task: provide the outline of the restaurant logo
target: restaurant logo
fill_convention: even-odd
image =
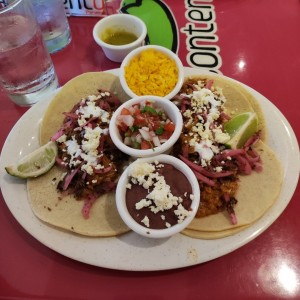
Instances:
[[[208,3],[214,0],[185,0],[185,8],[186,6],[185,18],[189,21],[180,31],[186,35],[186,47],[188,52],[187,57],[187,63],[192,67],[204,68],[215,73],[220,73],[219,70],[222,64],[222,60],[220,54],[220,48],[215,44],[218,40],[216,33],[217,30],[216,17],[214,6]]]
[[[117,13],[120,7],[120,1],[122,0],[112,0],[108,1],[104,0],[64,0],[64,5],[66,14],[69,16],[69,15],[76,16],[86,16],[103,17],[108,15]]]
[[[126,13],[137,16],[144,21],[147,27],[147,33],[146,44],[151,44],[160,45],[165,47],[177,53],[178,49],[178,30],[175,19],[171,11],[167,5],[163,2],[159,0],[123,0],[122,2],[120,12]],[[151,10],[151,16],[149,13]]]

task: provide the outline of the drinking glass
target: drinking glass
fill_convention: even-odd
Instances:
[[[71,34],[69,25],[64,6],[64,0],[31,0],[33,6],[34,12],[41,29],[43,36],[45,42],[49,52],[54,53],[66,47],[70,43],[71,39]]]
[[[54,67],[50,56],[44,43],[41,31],[33,12],[32,6],[29,0],[8,0],[0,5],[0,84],[7,93],[13,102],[21,106],[28,106],[32,105],[41,99],[46,93],[50,93],[58,87],[58,82]]]

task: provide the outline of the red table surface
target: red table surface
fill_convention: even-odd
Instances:
[[[51,250],[40,243],[24,230],[12,216],[0,194],[0,299],[186,299],[300,299],[300,226],[299,209],[300,191],[299,183],[293,197],[282,215],[261,235],[246,245],[231,253],[206,263],[181,269],[155,272],[132,272],[112,270],[87,265],[65,257]],[[296,0],[283,1],[279,0],[244,1],[222,0],[206,1],[206,3],[214,6],[216,17],[218,41],[217,42],[222,60],[221,72],[254,88],[275,104],[285,116],[293,128],[299,141],[300,133],[299,86],[300,54],[300,2]],[[68,47],[52,56],[61,86],[75,76],[84,72],[105,70],[119,67],[119,64],[108,61],[92,38],[92,29],[98,18],[70,17],[70,23],[73,39]],[[11,103],[4,93],[0,91],[0,118],[1,122],[0,141],[1,147],[13,126],[26,110]],[[180,46],[178,54],[186,67],[185,35],[180,34]],[[174,6],[173,11],[175,16],[180,13],[179,27],[183,27],[187,22],[184,18],[184,12]],[[239,65],[240,60],[244,62],[243,66]]]

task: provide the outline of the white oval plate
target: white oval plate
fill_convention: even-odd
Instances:
[[[263,96],[249,87],[245,86],[258,100],[263,110],[269,131],[268,143],[281,161],[284,174],[284,180],[281,192],[276,202],[267,212],[264,216],[248,228],[239,233],[225,238],[213,240],[203,240],[190,238],[180,234],[168,239],[150,239],[138,235],[133,232],[127,233],[118,237],[106,238],[91,238],[77,235],[56,229],[43,223],[35,217],[27,200],[26,182],[12,177],[6,174],[4,167],[14,162],[38,147],[38,136],[40,124],[45,111],[53,96],[44,99],[29,109],[15,125],[8,136],[2,150],[0,165],[0,182],[3,196],[10,211],[23,228],[44,245],[61,254],[78,261],[100,267],[123,270],[162,270],[178,268],[202,263],[222,256],[238,248],[251,241],[265,230],[277,219],[287,206],[295,190],[298,181],[300,165],[299,148],[295,135],[289,123],[278,109],[268,100]],[[202,73],[199,69],[185,68],[185,75]],[[118,75],[119,69],[108,71]]]

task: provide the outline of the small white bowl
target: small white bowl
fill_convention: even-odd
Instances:
[[[181,61],[175,53],[168,49],[164,47],[156,45],[146,45],[148,46],[143,46],[136,49],[129,53],[124,59],[120,67],[120,81],[122,86],[124,90],[131,98],[135,97],[143,95],[138,95],[131,90],[125,78],[125,68],[134,57],[140,56],[142,52],[146,51],[151,50],[157,51],[162,53],[175,62],[176,66],[178,70],[178,75],[177,82],[174,88],[167,94],[162,96],[169,99],[174,97],[180,90],[182,86],[184,79],[184,69]],[[158,97],[163,95],[159,95],[151,94]]]
[[[200,202],[200,190],[198,182],[192,170],[184,163],[180,160],[176,158],[169,155],[162,154],[157,156],[148,158],[144,158],[138,159],[125,169],[120,178],[117,185],[116,194],[116,203],[118,211],[121,217],[128,227],[137,233],[143,236],[151,238],[166,238],[180,232],[187,227],[194,218],[197,212]],[[185,218],[182,223],[178,223],[168,228],[160,229],[153,229],[145,227],[135,221],[128,211],[126,203],[126,185],[128,184],[129,174],[129,170],[136,164],[140,162],[146,162],[150,163],[158,160],[159,163],[164,163],[172,165],[184,174],[190,183],[192,188],[192,193],[194,196],[191,206],[191,211],[190,215]]]
[[[141,96],[129,100],[125,102],[114,112],[110,121],[109,128],[110,135],[113,142],[119,150],[133,157],[148,157],[164,153],[169,151],[178,139],[181,133],[183,125],[183,121],[182,116],[179,110],[176,105],[169,100],[161,97],[153,96]],[[140,103],[145,100],[153,102],[155,107],[163,109],[169,118],[175,125],[175,129],[173,133],[169,139],[164,143],[159,146],[149,149],[143,150],[139,149],[135,149],[129,146],[125,145],[120,134],[117,124],[117,116],[119,116],[123,108],[128,108],[136,104]]]
[[[101,46],[106,56],[111,60],[117,62],[121,62],[126,56],[129,53],[134,49],[143,45],[145,38],[147,34],[147,28],[144,22],[139,18],[135,16],[127,14],[115,14],[113,15],[107,16],[102,19],[96,23],[93,29],[93,36],[96,43]],[[112,45],[105,42],[101,39],[102,34],[108,29],[124,30],[135,34],[138,38],[134,41],[128,44],[122,45]]]

